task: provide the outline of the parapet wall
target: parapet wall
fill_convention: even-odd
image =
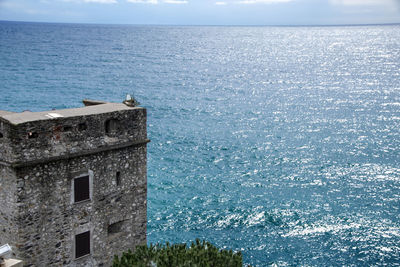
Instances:
[[[146,109],[137,107],[128,107],[123,104],[116,104],[108,103],[84,108],[52,112],[16,113],[0,117],[0,161],[4,164],[19,165],[23,164],[36,163],[53,159],[61,159],[65,157],[79,156],[97,152],[131,145],[135,143],[147,142],[146,123]]]

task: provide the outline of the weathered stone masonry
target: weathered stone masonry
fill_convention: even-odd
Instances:
[[[23,259],[26,266],[109,266],[114,255],[146,242],[147,171],[146,162],[147,149],[146,109],[138,107],[129,107],[123,104],[96,102],[86,102],[92,105],[81,108],[43,112],[33,112],[13,113],[0,111],[0,243],[10,243],[17,258]]]

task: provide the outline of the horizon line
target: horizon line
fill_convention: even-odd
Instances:
[[[387,26],[400,25],[400,22],[384,23],[366,23],[344,24],[173,24],[139,23],[109,23],[87,22],[60,22],[38,21],[34,21],[12,20],[1,20],[0,18],[0,23],[6,22],[7,23],[26,23],[49,24],[73,24],[90,25],[94,25],[125,26],[148,26],[185,27],[331,27],[368,26]]]

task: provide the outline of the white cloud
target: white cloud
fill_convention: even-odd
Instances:
[[[227,2],[217,1],[219,2],[215,2],[215,5],[227,5]]]
[[[240,4],[267,4],[282,3],[286,3],[294,1],[295,0],[243,0],[238,2]]]
[[[186,4],[189,2],[185,0],[165,0],[162,2],[170,4]]]
[[[109,4],[115,4],[119,2],[116,0],[58,0],[64,2],[81,3],[92,3]],[[46,3],[50,3],[50,1],[46,0],[41,0],[41,2]]]
[[[148,4],[158,4],[158,0],[125,0],[128,2],[133,3]]]
[[[160,3],[159,0],[126,0],[127,2],[139,4],[158,4]],[[189,2],[186,0],[163,0],[162,3],[171,4],[186,4]]]
[[[330,3],[334,5],[351,6],[372,6],[377,5],[375,6],[382,5],[391,5],[396,4],[396,1],[394,0],[330,0]]]
[[[108,4],[112,4],[117,3],[117,0],[84,0],[85,3],[95,3]]]
[[[35,9],[25,5],[21,3],[15,2],[0,1],[0,7],[11,10],[15,11],[19,11],[22,12],[26,14],[35,15],[44,15],[48,14],[48,12],[44,10]]]

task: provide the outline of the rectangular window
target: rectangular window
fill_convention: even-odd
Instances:
[[[78,129],[79,131],[83,131],[87,129],[87,124],[85,123],[82,123],[78,124]]]
[[[81,201],[90,199],[90,192],[89,179],[89,175],[80,177],[74,179],[74,202],[79,202]]]
[[[28,132],[28,139],[33,139],[38,137],[38,133],[36,132]]]
[[[63,131],[65,132],[69,132],[73,130],[73,127],[69,125],[65,125],[64,127],[63,125]]]
[[[90,254],[90,231],[89,231],[76,235],[75,236],[75,258],[79,258],[86,255]]]
[[[117,171],[116,174],[116,185],[119,186],[121,185],[121,175],[120,171]]]

